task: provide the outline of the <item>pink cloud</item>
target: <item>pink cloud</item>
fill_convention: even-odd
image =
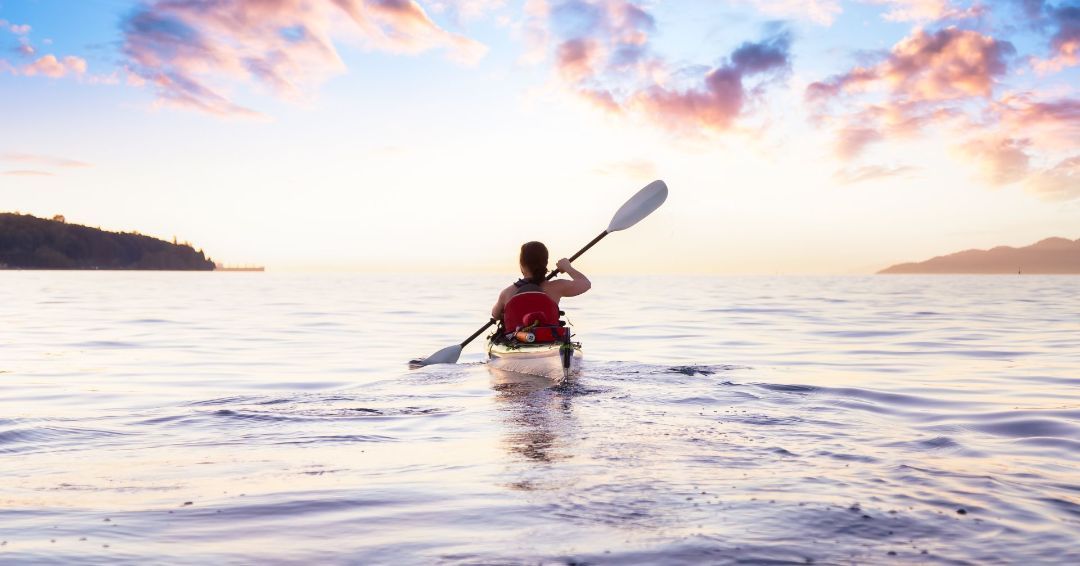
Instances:
[[[867,146],[873,143],[881,141],[884,137],[877,128],[853,126],[851,127],[841,128],[837,133],[835,149],[835,153],[841,160],[849,160],[862,153]]]
[[[1007,57],[1015,52],[1011,44],[974,31],[949,27],[932,33],[917,29],[894,46],[884,61],[871,68],[857,67],[847,73],[833,77],[826,81],[813,83],[807,88],[807,98],[813,102],[823,102],[845,93],[856,93],[876,88],[885,90],[895,97],[909,101],[935,101],[977,96],[989,97],[997,79],[1007,71]]]
[[[1020,140],[1011,138],[993,139],[978,138],[970,141],[959,148],[962,154],[974,161],[979,167],[982,178],[992,185],[999,186],[1010,184],[1024,179],[1029,173],[1030,158],[1026,150],[1030,143],[1026,140]]]
[[[834,174],[834,180],[841,184],[855,184],[873,180],[895,177],[903,177],[910,176],[916,169],[909,166],[899,166],[891,167],[875,165],[841,169]]]
[[[1063,160],[1053,167],[1036,173],[1026,180],[1025,187],[1030,191],[1045,200],[1056,201],[1062,201],[1080,199],[1080,155],[1076,155]]]
[[[932,32],[917,29],[899,42],[875,64],[855,67],[849,71],[809,85],[804,94],[817,122],[835,128],[835,151],[838,158],[847,161],[857,158],[869,144],[896,138],[917,136],[926,129],[968,121],[965,105],[974,100],[989,104],[998,79],[1006,73],[1008,57],[1015,52],[1011,44],[976,31],[948,27]],[[837,111],[833,104],[842,102]]]
[[[760,42],[745,42],[713,68],[694,67],[677,68],[652,51],[651,37],[656,31],[656,19],[637,2],[628,0],[530,0],[525,7],[530,19],[525,28],[531,40],[542,43],[541,47],[552,52],[556,72],[560,80],[574,93],[592,105],[610,113],[639,115],[673,130],[684,132],[723,131],[734,127],[736,120],[746,115],[754,102],[760,99],[768,82],[786,73],[790,64],[790,36],[782,29]]]
[[[789,68],[789,36],[782,32],[759,43],[746,42],[739,47],[720,65],[706,72],[699,85],[680,90],[660,85],[655,85],[638,91],[629,98],[629,106],[657,121],[675,129],[700,129],[718,131],[730,129],[736,120],[745,115],[748,105],[760,97],[764,85],[749,86],[752,79],[762,78],[766,81],[785,73]]]
[[[9,176],[34,177],[49,177],[54,176],[54,174],[46,171],[30,170],[9,170],[4,172],[4,175]]]
[[[331,37],[341,35],[357,38],[370,48],[402,53],[416,53],[441,48],[458,60],[471,63],[483,55],[485,48],[477,41],[446,31],[435,23],[415,0],[216,0],[156,0],[140,8],[124,24],[124,49],[128,71],[155,88],[162,103],[223,115],[257,115],[252,111],[235,103],[228,91],[231,86],[246,83],[264,87],[283,98],[294,100],[305,98],[308,88],[330,76],[346,70]]]
[[[1047,100],[1039,100],[1031,92],[1004,96],[995,102],[992,108],[993,113],[1007,129],[1018,131],[1029,130],[1039,128],[1044,135],[1056,131],[1064,135],[1057,141],[1064,141],[1070,137],[1074,143],[1080,136],[1080,99],[1062,98]]]
[[[79,57],[73,56],[66,56],[59,60],[55,55],[50,54],[42,57],[30,64],[23,67],[22,74],[28,76],[34,76],[40,74],[52,78],[61,78],[69,74],[84,75],[87,69],[87,64],[85,60]]]
[[[1047,8],[1047,18],[1050,24],[1055,28],[1055,32],[1050,38],[1049,45],[1051,53],[1049,59],[1033,59],[1032,63],[1037,72],[1043,73],[1056,72],[1068,67],[1080,64],[1080,6],[1066,6],[1058,9]]]
[[[889,6],[890,10],[882,16],[885,20],[903,22],[936,22],[948,20],[960,20],[979,17],[985,13],[985,8],[977,3],[964,7],[956,6],[951,0],[872,0],[876,4],[883,4]]]
[[[14,24],[4,19],[0,19],[0,29],[6,29],[10,32],[16,35],[24,36],[30,33],[31,29],[31,26],[27,24]]]
[[[1032,101],[1031,96],[1012,96],[1004,99],[995,106],[996,122],[982,124],[978,137],[972,139],[959,148],[962,154],[975,164],[984,180],[992,185],[1006,185],[1019,183],[1033,194],[1045,200],[1058,201],[1080,198],[1080,155],[1075,155],[1076,140],[1080,134],[1080,102],[1068,99],[1045,102]],[[1038,165],[1057,161],[1055,166]]]
[[[1013,45],[976,31],[948,27],[934,32],[917,29],[874,64],[854,67],[850,71],[810,85],[804,94],[818,124],[834,129],[837,157],[847,163],[860,157],[869,145],[898,138],[920,136],[931,130],[968,140],[957,146],[957,155],[975,166],[979,176],[988,186],[1022,185],[1042,199],[1059,200],[1079,198],[1080,156],[1061,158],[1062,152],[1073,152],[1080,135],[1080,101],[1068,98],[1042,99],[1034,93],[1012,93],[993,98],[1000,78],[1005,75]],[[864,173],[875,174],[883,171],[880,166],[870,165],[862,168],[844,169],[836,178],[839,183],[858,182]],[[1045,167],[1056,160],[1058,165]]]
[[[0,155],[0,162],[16,163],[31,166],[53,168],[85,168],[92,167],[92,164],[86,162],[68,158],[36,154],[18,153],[4,153]]]
[[[577,38],[561,43],[556,50],[556,68],[568,82],[580,82],[592,76],[596,71],[596,66],[601,62],[600,47],[598,42],[589,38]]]

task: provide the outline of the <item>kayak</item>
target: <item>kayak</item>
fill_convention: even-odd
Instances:
[[[519,291],[507,300],[496,331],[488,338],[489,367],[499,370],[542,377],[557,381],[561,381],[575,372],[580,364],[581,354],[581,345],[571,341],[571,334],[566,322],[560,319],[563,312],[559,310],[557,303],[534,284],[519,286]]]
[[[545,343],[522,343],[502,341],[488,340],[489,366],[495,369],[522,374],[544,377],[556,381],[560,381],[577,373],[580,369],[582,355],[580,343],[549,342]]]

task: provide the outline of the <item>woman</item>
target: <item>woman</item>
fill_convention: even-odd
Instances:
[[[492,310],[492,316],[499,321],[502,317],[503,310],[508,300],[517,293],[528,291],[542,291],[554,300],[557,305],[562,297],[573,297],[584,293],[591,288],[591,283],[585,275],[572,267],[568,259],[560,259],[556,264],[558,271],[570,275],[570,280],[561,279],[545,280],[547,273],[548,251],[543,242],[533,241],[521,245],[519,264],[523,278],[502,291]]]

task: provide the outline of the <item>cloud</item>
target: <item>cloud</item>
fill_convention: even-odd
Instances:
[[[436,13],[444,13],[448,14],[455,20],[472,20],[477,19],[504,8],[506,4],[506,0],[432,0],[427,3],[431,6],[431,10]]]
[[[92,167],[92,164],[74,159],[44,155],[20,153],[4,153],[0,155],[0,162],[16,163],[35,167],[54,168],[87,168]]]
[[[84,75],[87,69],[87,64],[85,60],[79,57],[73,56],[66,56],[59,60],[55,55],[50,54],[42,57],[30,64],[22,67],[22,74],[26,76],[34,76],[39,74],[52,78],[61,78],[69,74],[80,75]]]
[[[761,42],[747,42],[738,47],[724,63],[708,71],[703,78],[703,84],[681,91],[657,85],[640,92],[632,97],[632,104],[639,107],[642,111],[661,120],[719,130],[730,129],[734,120],[742,114],[749,99],[759,94],[747,88],[746,79],[751,77],[786,72],[790,65],[789,55],[790,37],[785,31]]]
[[[1064,201],[1076,199],[1080,199],[1080,155],[1075,155],[1060,162],[1053,167],[1036,173],[1026,180],[1025,187],[1030,191],[1045,200],[1056,201]]]
[[[773,80],[786,74],[790,68],[790,35],[785,29],[774,26],[770,35],[759,42],[745,42],[714,66],[675,66],[653,51],[650,38],[658,31],[655,18],[637,2],[626,0],[530,0],[525,7],[531,21],[526,24],[526,36],[551,53],[556,75],[574,93],[597,108],[614,114],[642,116],[672,130],[684,132],[723,131],[731,129],[765,93],[765,87]]]
[[[855,162],[873,144],[925,135],[928,130],[967,140],[956,146],[956,156],[974,165],[980,179],[989,186],[1020,185],[1044,200],[1065,200],[1079,197],[1080,156],[1071,156],[1080,137],[1080,100],[1069,98],[1046,98],[1034,92],[1007,93],[994,96],[1015,52],[1012,44],[977,31],[948,27],[933,31],[916,29],[877,60],[807,86],[805,96],[816,124],[830,129],[835,137],[835,154],[844,163]],[[859,167],[846,167],[834,176],[839,183],[856,183],[888,173],[892,170],[876,164]],[[1028,7],[1035,13],[1042,7]]]
[[[27,24],[15,24],[3,19],[0,19],[0,29],[6,29],[10,32],[16,35],[23,36],[29,34],[32,28]]]
[[[980,168],[981,177],[990,184],[996,186],[1006,185],[1022,180],[1028,176],[1030,163],[1030,157],[1025,149],[1030,145],[1027,140],[1010,138],[994,139],[986,139],[978,138],[970,141],[960,147],[960,152],[973,160]]]
[[[850,160],[862,153],[865,148],[873,143],[882,141],[884,137],[882,133],[876,128],[871,127],[851,126],[852,127],[841,128],[837,133],[837,137],[835,145],[835,154],[842,160]]]
[[[2,173],[6,176],[36,177],[50,177],[55,175],[50,172],[35,170],[9,170]]]
[[[654,179],[658,177],[658,170],[656,164],[650,160],[642,158],[641,158],[608,163],[595,169],[596,173],[607,176],[621,176],[629,178],[641,180]]]
[[[1060,8],[1046,8],[1046,18],[1056,31],[1049,39],[1050,57],[1046,59],[1033,59],[1032,65],[1039,73],[1046,73],[1059,71],[1066,67],[1080,65],[1080,5],[1067,5]]]
[[[1032,139],[1003,137],[999,138],[975,138],[959,147],[959,151],[977,167],[981,178],[995,187],[1020,183],[1027,191],[1042,199],[1050,201],[1066,201],[1080,198],[1080,155],[1073,155],[1060,160],[1053,167],[1039,167],[1034,162],[1034,144]],[[1075,151],[1075,145],[1064,148],[1070,151]]]
[[[766,14],[778,17],[797,19],[806,18],[818,24],[828,26],[832,24],[837,16],[843,11],[839,0],[749,0],[757,9]]]
[[[888,5],[891,9],[882,16],[884,20],[900,22],[938,22],[948,20],[960,20],[979,17],[985,13],[985,8],[981,5],[976,3],[964,8],[958,7],[949,0],[872,0],[871,3]]]
[[[835,155],[846,162],[855,159],[871,144],[899,137],[913,137],[929,127],[946,126],[965,119],[967,106],[970,100],[985,100],[984,104],[989,105],[998,80],[1007,72],[1009,58],[1015,51],[1011,43],[971,30],[964,30],[951,26],[933,32],[917,29],[897,43],[875,63],[855,67],[848,71],[809,85],[804,93],[814,121],[835,131]]]
[[[991,114],[1007,132],[1026,132],[1033,137],[1052,146],[1063,147],[1076,144],[1076,140],[1080,139],[1080,99],[1070,98],[1057,98],[1046,100],[1040,100],[1032,93],[1013,93],[996,100],[991,109]]]
[[[234,102],[228,90],[237,83],[258,85],[287,100],[304,99],[310,87],[346,69],[331,39],[338,35],[355,38],[371,49],[413,54],[440,48],[461,62],[474,62],[486,52],[483,44],[440,28],[415,0],[156,0],[136,8],[123,24],[123,51],[128,71],[155,89],[161,103],[215,114],[252,116],[258,114]]]
[[[855,184],[873,180],[894,177],[901,177],[908,176],[916,170],[913,166],[900,166],[890,167],[875,165],[841,169],[834,174],[834,180],[841,184]]]
[[[997,78],[1005,74],[1007,67],[1007,58],[1016,52],[1012,44],[975,31],[949,27],[932,33],[918,29],[895,45],[882,62],[870,68],[858,67],[846,73],[832,77],[825,81],[812,83],[807,90],[807,98],[812,102],[824,102],[844,94],[857,93],[875,89],[883,89],[893,96],[908,101],[936,101],[975,96],[989,97]]]

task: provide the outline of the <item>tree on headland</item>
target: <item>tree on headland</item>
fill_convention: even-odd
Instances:
[[[60,215],[51,220],[15,213],[0,213],[0,266],[21,269],[107,269],[130,270],[213,270],[215,264],[200,250],[196,251],[190,244],[176,244],[136,233],[117,233],[75,224],[66,224]]]

